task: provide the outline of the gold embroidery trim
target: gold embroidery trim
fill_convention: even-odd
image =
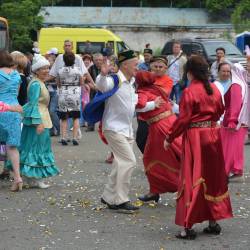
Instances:
[[[204,196],[206,200],[213,202],[220,202],[229,196],[229,191],[227,191],[223,194],[219,196],[213,196],[209,195],[205,192],[207,192],[207,186],[205,182],[205,179],[203,178],[201,178],[197,180],[193,186],[193,189],[199,185],[202,184],[203,186],[204,192]],[[182,188],[179,193],[178,191],[177,198],[175,199],[179,199],[181,196],[184,190],[185,181],[184,183],[183,181],[183,185]],[[186,206],[189,206],[191,201],[190,201],[186,203]]]
[[[176,169],[172,167],[171,167],[165,163],[161,161],[157,160],[155,160],[151,162],[146,166],[145,171],[146,172],[148,172],[154,165],[158,164],[166,168],[172,172],[178,172],[180,171]]]
[[[213,127],[217,127],[217,126],[216,122],[212,121],[204,121],[200,122],[194,122],[189,125],[189,128],[202,128]]]
[[[146,121],[149,125],[153,123],[160,121],[158,120],[162,120],[162,119],[167,117],[173,114],[174,113],[170,110],[163,112],[151,118]]]

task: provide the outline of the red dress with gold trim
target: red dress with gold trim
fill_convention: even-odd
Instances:
[[[191,85],[183,92],[180,104],[180,115],[173,125],[168,141],[171,142],[183,132],[182,164],[181,165],[181,182],[178,189],[177,205],[176,210],[176,224],[187,228],[191,228],[193,224],[202,222],[208,220],[218,220],[232,217],[232,211],[227,182],[220,132],[220,128],[216,126],[216,123],[224,111],[221,95],[219,91],[214,84],[211,84],[214,92],[212,96],[207,94],[202,83],[198,81],[192,81]],[[206,123],[208,121],[215,125],[207,126]],[[201,125],[196,125],[199,121]],[[194,123],[197,127],[192,127]]]
[[[158,194],[168,192],[177,192],[178,187],[180,167],[181,145],[182,141],[181,137],[176,138],[167,151],[164,148],[164,140],[166,136],[176,119],[176,114],[172,114],[157,121],[156,121],[149,125],[149,131],[143,157],[143,161],[147,178],[150,186],[150,192]],[[156,97],[160,96],[167,102],[162,106],[154,110],[143,113],[140,113],[140,117],[144,120],[148,120],[157,116],[165,112],[171,112],[172,106],[168,99],[170,93],[172,88],[172,81],[169,77],[165,76],[156,80],[156,83],[161,80],[165,84],[160,84],[157,86],[152,85],[138,89],[138,103],[136,108],[143,108],[148,101],[152,101],[156,99]],[[164,90],[164,96],[162,94]]]

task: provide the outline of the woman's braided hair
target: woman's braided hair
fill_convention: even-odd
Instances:
[[[193,55],[195,56],[191,56],[187,62],[186,67],[186,72],[188,72],[192,74],[194,78],[194,79],[198,80],[202,82],[205,89],[208,95],[212,95],[213,94],[213,90],[210,84],[209,79],[209,66],[205,59],[202,57],[198,55]]]

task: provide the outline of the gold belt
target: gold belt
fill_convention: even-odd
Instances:
[[[162,120],[162,119],[167,117],[173,114],[173,112],[169,110],[170,111],[166,111],[159,114],[147,120],[147,122],[149,125],[153,123],[160,121],[158,120]]]
[[[189,127],[190,128],[203,128],[212,127],[216,127],[217,125],[217,123],[213,121],[203,121],[201,122],[195,122],[190,124]]]

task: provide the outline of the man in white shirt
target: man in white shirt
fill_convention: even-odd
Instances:
[[[139,209],[130,203],[129,194],[129,190],[131,175],[136,163],[136,159],[133,150],[133,133],[132,122],[135,112],[135,107],[138,101],[138,99],[133,86],[135,80],[134,78],[137,72],[138,60],[136,54],[131,50],[126,50],[128,51],[121,52],[118,57],[119,63],[119,70],[117,74],[120,80],[119,87],[116,93],[107,99],[105,103],[105,108],[102,121],[103,128],[103,132],[114,155],[114,167],[109,177],[108,183],[105,188],[101,199],[102,203],[106,204],[110,209],[132,211]],[[109,68],[107,65],[103,65],[101,69],[101,73],[97,76],[96,83],[98,89],[102,92],[109,92],[114,86],[113,77],[108,76]],[[154,101],[153,106],[147,110],[152,109],[158,104]]]
[[[215,60],[211,66],[210,70],[211,74],[211,80],[212,82],[216,80],[218,77],[218,67],[220,63],[225,62],[231,65],[231,62],[229,60],[225,59],[225,56],[226,52],[224,48],[222,47],[220,47],[216,49],[216,62]]]
[[[168,61],[168,68],[167,72],[170,77],[173,81],[173,86],[172,90],[170,94],[170,99],[173,100],[175,99],[176,103],[179,103],[181,96],[181,87],[180,83],[182,82],[184,72],[184,68],[187,61],[186,57],[183,54],[181,44],[179,41],[174,41],[172,49],[173,54],[167,57]]]
[[[87,78],[88,82],[90,82],[90,87],[95,88],[95,85],[82,59],[79,55],[75,55],[75,66],[78,67],[82,75],[83,76]],[[50,70],[49,75],[50,75],[52,79],[57,77],[58,73],[61,68],[65,66],[63,58],[63,54],[59,54],[61,55],[58,55],[55,61],[55,62]],[[64,43],[64,51],[65,53],[69,52],[73,52],[73,42],[69,40],[65,40]]]

